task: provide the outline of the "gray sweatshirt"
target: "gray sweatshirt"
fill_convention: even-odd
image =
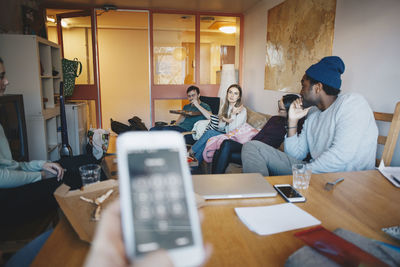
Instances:
[[[321,111],[316,108],[310,110],[300,135],[296,135],[285,138],[284,148],[287,154],[297,159],[304,159],[310,151],[312,158],[311,165],[313,173],[353,171],[373,169],[375,165],[378,131],[373,113],[366,100],[359,94],[350,93],[348,94],[339,95],[335,102],[325,110]]]
[[[16,187],[35,182],[41,180],[41,172],[43,164],[47,161],[36,160],[28,162],[18,162],[13,160],[12,157],[10,147],[1,124],[0,125],[0,188],[11,188]]]

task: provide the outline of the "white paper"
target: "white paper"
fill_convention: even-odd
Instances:
[[[269,206],[253,207],[235,208],[235,212],[244,224],[252,231],[260,235],[268,235],[292,230],[312,226],[321,224],[321,222],[308,213],[291,203],[284,203],[286,204],[281,204]]]
[[[392,178],[395,177],[396,177],[397,180],[400,181],[400,167],[385,167],[383,160],[381,160],[378,170],[395,186],[399,188],[400,188],[400,183],[398,183]]]

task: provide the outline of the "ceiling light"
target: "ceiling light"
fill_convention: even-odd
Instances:
[[[69,25],[65,20],[61,20],[61,26],[65,28],[69,27]]]
[[[227,34],[231,34],[236,32],[236,27],[234,26],[223,26],[219,28],[219,30]]]
[[[46,16],[47,21],[54,23],[55,23],[56,19],[55,21],[55,18],[47,16],[47,18]]]

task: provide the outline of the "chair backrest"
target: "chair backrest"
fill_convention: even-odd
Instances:
[[[393,155],[395,149],[399,134],[400,130],[400,101],[396,105],[395,110],[393,114],[389,113],[385,113],[375,112],[374,113],[375,120],[380,121],[390,122],[391,123],[389,131],[387,136],[383,136],[379,135],[378,138],[378,144],[384,145],[384,148],[381,159],[377,158],[376,162],[376,166],[378,166],[382,158],[384,162],[385,166],[390,166]]]
[[[220,98],[218,97],[212,97],[204,96],[200,96],[200,101],[207,103],[210,107],[212,112],[212,114],[217,115],[219,111],[220,103]]]

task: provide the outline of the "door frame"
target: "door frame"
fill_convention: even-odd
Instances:
[[[57,19],[57,29],[58,41],[61,48],[61,54],[64,58],[64,52],[61,19],[66,18],[81,17],[86,16],[90,16],[91,20],[92,45],[93,65],[93,74],[94,84],[76,84],[74,91],[72,96],[65,98],[71,100],[94,100],[96,107],[96,119],[97,127],[100,128],[102,127],[101,100],[100,87],[99,67],[98,56],[97,23],[96,12],[94,8],[89,9],[79,9],[83,11],[77,11],[65,13],[61,13],[56,15]]]
[[[186,89],[191,85],[189,84],[163,84],[159,85],[154,83],[154,67],[153,54],[154,50],[153,43],[154,45],[153,36],[153,13],[170,14],[195,15],[195,82],[193,85],[197,86],[200,90],[201,95],[206,96],[217,96],[220,84],[200,84],[200,68],[201,64],[200,57],[200,17],[203,15],[228,16],[240,18],[239,60],[239,80],[238,82],[242,87],[243,83],[243,68],[244,34],[244,15],[240,13],[230,13],[194,11],[168,10],[149,9],[150,29],[149,28],[150,38],[150,66],[151,70],[150,81],[151,85],[150,89],[151,103],[151,123],[155,124],[155,100],[178,99],[187,99]]]

